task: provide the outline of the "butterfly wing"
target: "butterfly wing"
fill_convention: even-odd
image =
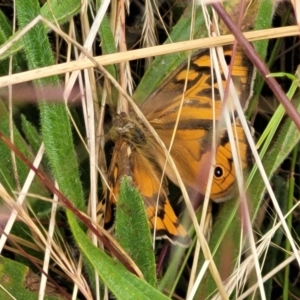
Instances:
[[[209,51],[205,50],[201,50],[194,54],[191,60],[189,69],[187,69],[187,62],[185,62],[170,76],[142,103],[141,108],[142,111],[149,121],[161,118],[166,113],[172,111],[178,112],[178,108],[180,104],[184,90],[185,81],[187,77],[187,86],[184,99],[184,102],[195,99],[193,100],[200,102],[202,108],[206,106],[208,111],[212,111],[212,78],[211,74],[212,66]],[[253,66],[239,47],[234,56],[234,64],[232,72],[232,79],[234,84],[237,88],[238,95],[242,105],[245,106],[250,94],[250,88],[252,80]],[[216,83],[215,72],[217,71],[213,68],[213,73],[215,85],[214,86],[215,113],[217,120],[220,116],[222,105],[218,87]],[[231,46],[224,47],[224,58],[228,66],[232,59],[232,51]],[[222,75],[223,85],[225,88],[226,82],[224,75]],[[201,118],[206,116],[206,114],[202,114]],[[211,119],[208,115],[207,119]]]
[[[190,188],[204,194],[206,189],[208,171],[210,167],[212,155],[213,120],[219,121],[221,117],[222,105],[220,93],[216,84],[214,86],[214,102],[212,98],[212,89],[211,62],[209,53],[193,58],[188,71],[185,65],[156,92],[143,103],[141,109],[166,146],[169,147],[179,109],[183,98],[182,109],[171,153],[184,183]],[[220,139],[217,141],[215,173],[210,196],[213,200],[224,200],[232,196],[235,183],[235,174],[228,136],[225,128],[221,128],[219,134]],[[240,50],[236,53],[232,75],[232,80],[237,86],[238,94],[244,103],[250,94],[250,80],[252,73],[252,67],[248,65],[248,61]],[[240,122],[236,119],[236,138],[243,166],[248,165],[249,157],[248,145]],[[177,183],[173,170],[167,166],[166,174],[173,182]],[[165,156],[159,148],[158,164],[163,167],[165,163]],[[228,48],[224,52],[226,61],[229,65],[232,55],[232,50]],[[186,90],[183,97],[183,90],[186,78],[188,79]],[[222,74],[222,83],[225,88],[226,82],[225,78]],[[215,69],[212,74],[215,75]]]
[[[180,223],[170,204],[167,195],[167,188],[164,179],[161,185],[161,179],[162,175],[159,168],[156,168],[156,164],[149,159],[145,153],[141,153],[141,149],[135,148],[125,141],[120,137],[116,143],[109,172],[109,184],[112,190],[108,192],[108,197],[107,212],[105,222],[110,224],[113,210],[112,208],[116,203],[121,180],[123,176],[130,176],[134,185],[139,191],[143,199],[148,217],[150,228],[155,231],[155,239],[167,238],[173,243],[188,247],[190,240],[186,231]]]

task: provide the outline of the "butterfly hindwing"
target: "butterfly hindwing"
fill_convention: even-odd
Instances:
[[[116,203],[121,180],[123,176],[130,176],[134,185],[138,190],[143,198],[150,227],[154,231],[155,239],[167,238],[173,243],[188,247],[190,240],[186,231],[180,223],[170,204],[167,194],[167,187],[164,179],[161,181],[162,175],[160,170],[145,154],[141,153],[139,149],[132,146],[121,138],[116,143],[109,172],[110,176],[109,181],[111,184],[111,189],[108,193],[109,205],[108,203],[107,212],[110,218],[111,216],[112,208]],[[106,224],[112,221],[106,218]]]

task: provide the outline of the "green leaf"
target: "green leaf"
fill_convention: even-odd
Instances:
[[[100,35],[102,40],[101,47],[103,51],[103,54],[107,54],[116,53],[117,51],[117,49],[115,45],[115,42],[113,34],[111,30],[110,24],[108,19],[107,16],[104,16],[103,20],[100,27]],[[116,75],[115,71],[111,70],[108,67],[108,69],[113,76],[116,77]]]
[[[101,39],[101,46],[103,53],[103,54],[107,54],[116,53],[117,51],[114,38],[109,21],[107,17],[108,16],[104,16],[103,20],[100,26],[100,30],[99,31]],[[106,66],[106,68],[111,75],[116,79],[118,78],[118,69],[117,65],[110,65]],[[111,97],[114,104],[117,105],[118,94],[115,89],[112,89],[112,93]]]
[[[297,143],[299,143],[300,139],[300,135],[299,131],[296,126],[291,119],[286,119],[284,123],[277,134],[268,152],[263,161],[264,168],[268,177],[271,178],[275,172],[282,163],[288,156]],[[255,202],[253,204],[256,208],[264,195],[266,187],[264,183],[261,179],[261,175],[257,175],[259,171],[256,171],[256,173],[253,177],[253,179],[248,189],[251,191],[252,198]],[[295,105],[299,112],[300,106],[300,98],[298,95]]]
[[[78,0],[63,0],[65,1],[57,0],[48,0],[43,6],[40,10],[40,14],[51,22],[53,23],[57,22],[59,24],[63,24],[68,21],[70,20],[70,18],[77,14],[80,10],[82,6],[82,1]],[[90,2],[90,0],[89,1],[86,2]]]
[[[68,21],[71,17],[75,16],[80,10],[81,6],[81,0],[48,0],[41,9],[38,7],[34,8],[39,10],[35,12],[35,16],[41,15],[53,23],[57,22],[59,25],[63,24]],[[24,47],[23,38],[14,43],[10,49],[0,56],[0,60],[1,60],[23,49]],[[10,37],[9,41],[20,32],[17,31],[14,35]],[[29,12],[29,16],[30,14],[33,12]],[[42,26],[46,28],[43,24]],[[26,4],[26,1],[23,2]]]
[[[85,204],[83,198],[83,193],[79,177],[78,166],[74,148],[71,128],[70,123],[66,109],[63,104],[48,104],[42,102],[39,106],[41,114],[42,135],[45,146],[46,153],[48,157],[52,170],[60,188],[67,197],[81,210],[85,210]],[[47,32],[43,24],[38,24],[28,32],[23,38],[27,60],[30,69],[53,65],[54,61],[53,54],[47,36]],[[19,27],[22,28],[26,25],[39,14],[39,5],[38,1],[32,0],[27,1],[17,0],[16,5],[18,16]],[[40,97],[43,101],[43,86],[53,86],[61,84],[56,76],[52,76],[44,79],[37,80],[34,85],[38,88]]]
[[[121,264],[111,258],[101,250],[93,245],[78,225],[74,216],[68,210],[67,215],[70,222],[70,226],[78,245],[81,251],[93,266],[103,281],[114,295],[118,299],[136,300],[137,299],[151,299],[162,300],[169,299],[146,282],[137,277],[131,273]]]
[[[279,176],[275,175],[272,179],[273,184],[274,188],[274,193],[282,210],[284,216],[287,212],[288,202],[287,200],[288,196],[287,185],[286,180]],[[276,268],[278,261],[278,257],[280,257],[282,250],[277,247],[269,247],[267,255],[268,259],[267,263],[263,265],[263,269],[262,273],[263,275],[267,274]],[[285,235],[282,230],[276,230],[272,239],[272,243],[275,245],[282,245],[282,239]],[[265,290],[267,295],[272,295],[272,289],[275,284],[274,280],[269,280],[264,283]],[[271,222],[266,228],[262,228],[262,232],[267,232],[273,229],[271,228],[275,225]]]
[[[38,291],[40,280],[40,278],[36,275],[27,267],[21,264],[3,257],[0,257],[0,278],[1,284],[0,295],[0,299],[5,300],[17,299],[21,299],[36,300],[38,297]],[[57,293],[56,292],[56,296],[52,290],[51,296],[47,296],[47,291],[44,299],[48,300],[55,299],[65,299],[63,296]]]
[[[3,45],[8,39],[12,34],[12,26],[10,22],[2,11],[1,9],[0,12],[0,45]],[[18,53],[13,57],[12,64],[12,68],[14,72],[17,72],[21,70],[25,67],[24,61],[24,57],[23,53]],[[6,54],[7,59],[3,60],[0,60],[0,75],[7,75],[9,72],[9,60]]]
[[[29,144],[34,152],[35,153],[37,153],[41,145],[42,141],[42,139],[37,130],[26,118],[25,115],[21,115],[22,129],[25,135],[25,137],[29,143]]]
[[[18,186],[17,182],[12,170],[12,158],[11,151],[4,143],[0,143],[0,180],[1,184],[5,187],[7,191],[12,193],[18,190]],[[17,148],[28,158],[32,161],[34,157],[27,144],[15,126],[13,126],[14,138],[14,143]],[[19,181],[21,186],[23,185],[26,179],[29,171],[26,165],[16,157],[16,167]],[[30,188],[29,192],[35,194],[46,196],[48,196],[48,193],[44,186],[38,181],[34,181]],[[8,115],[6,116],[3,114],[0,119],[0,131],[8,137],[10,133]],[[33,205],[35,200],[29,202]],[[34,212],[38,213],[37,211]]]
[[[117,204],[115,232],[117,239],[124,250],[126,251],[141,270],[147,282],[153,286],[156,286],[156,279],[155,260],[149,224],[143,200],[135,187],[133,187],[130,178],[126,177],[123,177],[120,188],[119,196]]]
[[[274,12],[274,2],[271,0],[267,0],[265,1],[256,1],[257,8],[256,17],[256,21],[254,26],[254,30],[259,30],[264,29],[271,28],[272,24],[272,20]],[[254,80],[253,91],[254,93],[247,110],[247,115],[251,115],[256,108],[257,107],[259,98],[264,84],[264,80],[259,73]],[[258,41],[253,42],[254,47],[261,59],[265,60],[267,54],[268,40],[264,40]]]

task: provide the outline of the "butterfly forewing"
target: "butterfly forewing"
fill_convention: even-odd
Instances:
[[[216,70],[212,67],[209,51],[201,51],[195,54],[192,59],[189,68],[187,63],[182,64],[170,77],[161,84],[159,88],[148,97],[141,106],[141,109],[149,121],[159,118],[167,112],[171,110],[178,112],[178,108],[182,99],[186,78],[187,80],[187,88],[184,94],[184,102],[195,99],[202,107],[207,107],[208,111],[212,114],[211,109],[212,105],[212,83],[214,87],[214,105],[216,109],[215,117],[219,118],[222,104],[215,74]],[[252,79],[253,67],[241,49],[237,50],[234,57],[234,65],[231,78],[235,84],[236,90],[243,106],[249,97]],[[224,49],[224,57],[228,66],[232,59],[232,54],[231,46]],[[224,88],[226,84],[226,78],[222,74],[223,84]],[[205,113],[202,113],[202,117],[205,117]],[[212,73],[214,78],[210,77]]]
[[[221,119],[222,109],[222,103],[220,93],[216,81],[211,75],[215,76],[216,69],[212,68],[209,52],[205,54],[193,57],[189,70],[186,65],[181,67],[171,79],[161,86],[159,91],[150,96],[141,107],[142,111],[147,112],[146,116],[149,121],[167,147],[169,147],[181,103],[182,107],[171,153],[184,183],[189,188],[205,194],[207,181],[200,173],[208,174],[212,158],[213,119],[217,122]],[[232,196],[235,183],[235,174],[229,141],[227,138],[227,145],[221,144],[221,133],[226,134],[226,129],[221,127],[219,133],[220,137],[217,141],[216,163],[224,172],[219,176],[214,176],[210,198],[217,201],[224,200]],[[249,98],[252,73],[252,67],[240,48],[236,53],[231,77],[235,85],[238,94],[244,102]],[[235,122],[238,134],[236,138],[242,145],[240,151],[243,168],[249,163],[244,150],[249,148],[240,122]],[[224,54],[227,65],[232,59],[232,49],[225,49]],[[173,170],[167,166],[166,174],[173,182],[177,183]],[[164,156],[159,156],[158,161],[162,167],[165,163]],[[226,84],[226,77],[221,73],[223,88]],[[167,93],[173,89],[173,99],[169,99]],[[222,149],[228,149],[230,155],[222,155]],[[187,87],[184,93],[184,83],[187,78]],[[212,84],[214,89],[214,102],[212,98]],[[156,104],[150,110],[151,102]]]

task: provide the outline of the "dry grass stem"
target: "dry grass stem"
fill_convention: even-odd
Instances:
[[[103,66],[127,61],[136,60],[142,58],[161,55],[176,52],[215,47],[231,44],[233,43],[234,39],[233,35],[227,35],[219,37],[206,38],[190,41],[181,42],[148,48],[129,51],[125,52],[94,57],[96,63]],[[0,79],[0,87],[4,87],[10,85],[29,81],[54,75],[64,74],[64,73],[82,70],[88,68],[95,67],[95,63],[87,59],[81,59],[83,60],[69,62],[47,67],[2,77]],[[246,38],[250,41],[264,40],[282,37],[293,36],[299,34],[298,26],[289,26],[285,27],[248,32],[244,33]],[[7,50],[7,45],[4,50],[0,47],[0,55]]]

